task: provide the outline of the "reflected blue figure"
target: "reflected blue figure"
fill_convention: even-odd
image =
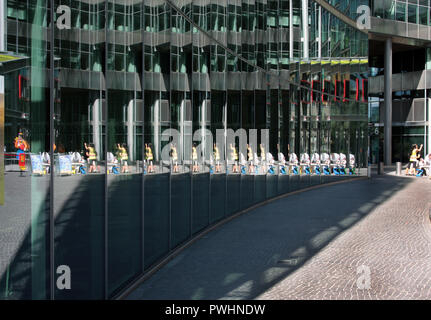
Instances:
[[[340,159],[339,161],[340,165],[339,169],[340,175],[346,175],[347,173],[346,174],[347,159],[345,154],[341,153],[340,154]]]
[[[328,153],[322,153],[320,156],[320,160],[323,166],[323,174],[325,175],[329,175],[331,174],[330,169],[330,157]]]
[[[292,167],[292,171],[294,175],[299,175],[298,160],[297,155],[295,153],[291,153],[289,156],[289,163]]]
[[[320,155],[318,153],[314,153],[312,156],[311,161],[311,166],[314,167],[314,174],[319,175],[321,174],[321,170],[320,166],[321,162],[320,159]]]
[[[274,167],[272,166],[270,166],[268,172],[269,174],[274,175],[275,174]]]
[[[310,175],[311,174],[310,165],[310,158],[308,153],[304,153],[300,155],[300,161],[301,167],[303,167],[306,175]]]
[[[284,154],[280,152],[279,154],[278,152],[278,159],[280,166],[280,173],[284,175],[287,174],[286,167],[286,160]]]

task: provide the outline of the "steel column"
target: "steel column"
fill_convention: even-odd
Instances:
[[[392,39],[388,37],[385,41],[384,73],[384,104],[385,108],[384,131],[384,161],[385,165],[392,165]]]

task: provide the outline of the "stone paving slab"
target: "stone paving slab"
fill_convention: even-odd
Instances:
[[[428,179],[400,177],[385,175],[368,180],[355,181],[324,187],[287,197],[251,211],[213,231],[187,248],[129,295],[129,299],[303,299],[431,299],[431,225],[428,217],[431,207],[431,183]],[[369,277],[364,280],[368,269]],[[358,274],[361,265],[364,269]]]
[[[431,207],[431,183],[427,178],[411,179],[411,183],[378,206],[356,225],[333,241],[322,251],[312,258],[300,269],[258,297],[260,299],[431,299],[431,226],[429,218]],[[363,282],[365,273],[361,266],[365,267],[369,271],[368,286]],[[379,183],[392,180],[388,177],[381,177],[375,180]]]

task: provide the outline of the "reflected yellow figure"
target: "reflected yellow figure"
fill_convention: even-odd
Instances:
[[[149,145],[145,144],[145,154],[146,160],[148,163],[148,171],[149,173],[153,173],[154,171],[153,161],[152,144],[150,143]]]
[[[177,151],[175,145],[176,144],[171,144],[171,148],[170,153],[172,159],[173,167],[173,172],[175,173],[179,172],[178,161],[178,156]]]
[[[127,164],[128,158],[128,154],[125,143],[124,145],[123,143],[122,145],[118,144],[118,150],[120,161],[122,168],[121,172],[123,173],[127,173],[129,172],[128,167],[128,162]]]
[[[88,159],[90,164],[89,171],[89,173],[94,173],[99,171],[99,167],[97,164],[97,152],[96,152],[94,144],[91,143],[87,148]]]
[[[232,170],[233,173],[239,173],[239,169],[238,162],[239,158],[238,153],[235,147],[231,144],[230,145],[231,153],[231,157],[234,162]]]
[[[192,155],[193,167],[192,172],[199,172],[198,159],[198,155],[196,147],[196,144],[193,144],[192,149]]]
[[[214,149],[213,153],[214,155],[215,165],[216,173],[221,171],[220,162],[220,153],[218,148],[216,144],[214,144]]]

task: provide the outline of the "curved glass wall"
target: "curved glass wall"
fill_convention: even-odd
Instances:
[[[220,0],[189,1],[183,0],[119,1],[54,1],[54,21],[50,19],[50,1],[30,0],[19,1],[7,0],[7,50],[28,58],[28,66],[5,74],[5,204],[0,206],[0,234],[6,245],[0,247],[0,299],[110,299],[179,246],[212,224],[255,204],[288,192],[349,177],[349,169],[346,176],[307,174],[303,167],[297,176],[293,167],[283,169],[279,162],[283,154],[288,162],[290,154],[339,153],[356,156],[356,175],[367,165],[367,115],[368,43],[367,36],[347,26],[311,1],[307,1],[308,19],[302,19],[303,0],[260,1]],[[58,279],[65,267],[70,268],[71,288]],[[25,140],[28,145],[21,151],[14,138]],[[18,152],[24,155],[25,166],[21,167]]]

